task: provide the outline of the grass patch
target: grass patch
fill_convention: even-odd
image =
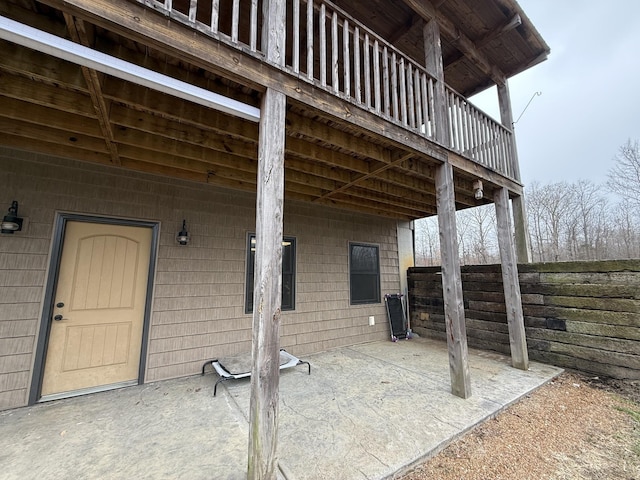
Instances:
[[[640,407],[634,404],[632,408],[628,408],[623,406],[616,406],[615,408],[619,411],[624,413],[630,416],[635,422],[640,423]]]

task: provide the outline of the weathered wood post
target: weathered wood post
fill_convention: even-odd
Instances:
[[[452,165],[447,162],[437,167],[435,179],[437,209],[441,254],[443,294],[452,394],[467,399],[471,394],[470,376],[468,364],[468,352],[460,267],[457,239],[455,197]],[[425,64],[427,71],[437,80],[434,89],[436,135],[437,141],[443,145],[448,146],[450,142],[445,90],[440,31],[437,21],[433,19],[425,23],[423,31],[425,46]]]
[[[456,224],[454,188],[452,167],[448,162],[436,168],[436,196],[441,254],[443,294],[452,393],[462,398],[468,398],[471,394],[470,374],[468,364],[468,351],[461,278]]]
[[[528,228],[524,195],[512,198],[512,204],[515,232],[515,238],[517,258],[520,263],[531,263],[532,259],[530,238]],[[507,78],[503,83],[498,85],[498,96],[502,125],[513,131],[511,142],[512,151],[511,156],[513,164],[513,171],[517,181],[521,180],[513,120],[513,115]]]
[[[256,250],[255,254],[252,347],[252,362],[248,464],[247,480],[275,480],[277,472],[277,455],[279,392],[279,333],[281,310],[281,282],[284,190],[284,160],[286,97],[284,93],[268,88],[262,97],[261,116],[259,131],[257,191],[256,210]],[[267,61],[280,64],[284,63],[286,4],[284,0],[264,0],[263,5],[264,20],[262,45]]]
[[[444,146],[448,146],[450,137],[448,123],[448,119],[446,101],[446,94],[444,82],[444,75],[440,31],[437,20],[433,19],[426,22],[423,29],[423,33],[425,50],[425,68],[429,74],[433,76],[436,80],[434,87],[434,101],[435,107],[434,112],[435,134],[436,140]]]
[[[529,368],[529,363],[519,281],[516,256],[514,246],[509,211],[509,202],[508,191],[505,187],[495,191],[494,198],[496,212],[498,240],[501,259],[503,284],[512,362],[513,367],[525,370]]]

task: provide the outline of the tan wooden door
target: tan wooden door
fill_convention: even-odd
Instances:
[[[152,232],[150,228],[68,221],[66,228],[57,288],[54,298],[54,311],[47,350],[41,396],[47,396],[67,392],[88,391],[111,385],[115,386],[137,380],[141,351]]]

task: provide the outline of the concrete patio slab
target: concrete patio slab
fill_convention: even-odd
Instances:
[[[305,366],[281,371],[279,445],[280,477],[289,480],[354,479],[390,479],[409,466],[431,456],[460,435],[561,373],[561,369],[533,362],[527,372],[512,368],[507,356],[470,349],[472,397],[466,400],[451,396],[447,350],[445,343],[422,339],[408,341],[367,343],[303,357],[313,365],[309,376]],[[0,462],[3,479],[132,479],[242,479],[246,477],[248,439],[249,379],[220,383],[217,397],[212,397],[215,374],[155,383],[51,402],[0,413]]]

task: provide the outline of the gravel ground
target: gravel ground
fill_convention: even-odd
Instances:
[[[404,480],[436,479],[441,480],[529,480],[553,479],[558,480],[640,480],[640,382],[608,380],[572,373],[564,373],[554,381],[544,386],[491,420],[481,425],[425,463],[400,478]]]

